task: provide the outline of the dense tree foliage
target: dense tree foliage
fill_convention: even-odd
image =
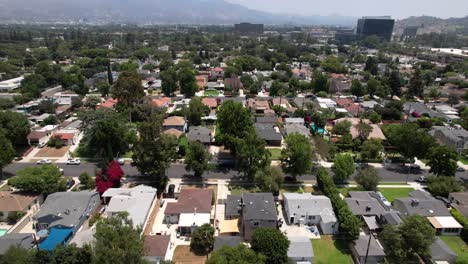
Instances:
[[[261,254],[256,253],[256,252],[244,245],[241,244],[236,247],[225,246],[213,252],[208,259],[206,263],[209,264],[248,264],[252,263],[261,264],[266,264],[266,257]]]
[[[192,232],[191,237],[190,247],[194,253],[201,255],[205,255],[209,253],[213,249],[214,243],[214,235],[215,231],[214,227],[209,224],[205,224],[197,228]]]
[[[281,162],[283,170],[285,173],[289,174],[295,178],[295,177],[306,174],[311,171],[312,165],[312,160],[313,152],[312,147],[308,138],[304,136],[297,133],[293,133],[285,138],[285,143],[286,147],[281,152]]]
[[[23,169],[17,171],[16,175],[8,180],[8,184],[16,188],[26,191],[47,195],[55,192],[62,191],[66,190],[66,182],[62,177],[58,167],[54,165],[47,164],[37,167],[27,167]]]
[[[186,154],[185,158],[186,170],[194,172],[194,177],[201,177],[208,168],[208,163],[211,158],[211,156],[206,147],[201,143],[197,141],[192,141],[194,142],[189,142],[189,145]]]
[[[255,229],[252,235],[251,248],[256,252],[265,256],[266,256],[266,263],[277,264],[282,264],[288,262],[288,258],[287,254],[289,247],[290,243],[286,236],[277,229],[269,228],[264,228],[260,227]]]

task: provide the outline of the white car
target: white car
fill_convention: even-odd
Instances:
[[[66,163],[68,165],[79,165],[81,162],[79,158],[70,158],[72,159],[68,159]]]
[[[59,167],[56,168],[58,168],[61,175],[65,174],[64,173],[64,169]]]
[[[122,158],[118,158],[117,161],[120,165],[124,165],[125,164],[125,160]]]
[[[42,148],[46,146],[46,143],[44,142],[40,143],[36,146],[39,148]]]
[[[52,164],[52,160],[48,159],[40,159],[42,160],[38,160],[37,163],[38,164]]]

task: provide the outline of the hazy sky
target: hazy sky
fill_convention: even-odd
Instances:
[[[308,15],[327,15],[334,14],[354,16],[379,15],[390,15],[396,18],[405,18],[409,16],[414,16],[427,15],[445,18],[450,17],[462,17],[468,15],[468,0],[373,0],[281,0],[226,0],[233,3],[238,3],[251,8],[269,12]]]

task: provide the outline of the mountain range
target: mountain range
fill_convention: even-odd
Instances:
[[[356,18],[345,16],[300,16],[275,14],[251,9],[241,5],[230,3],[224,0],[93,0],[0,0],[0,22],[60,22],[83,21],[93,23],[111,23],[168,24],[230,24],[244,22],[271,24],[288,24],[299,25],[303,24],[314,25],[340,25],[351,26],[356,24]]]
[[[414,16],[405,19],[396,21],[394,31],[398,33],[403,32],[404,28],[408,27],[415,26],[419,27],[419,34],[424,33],[429,33],[433,32],[437,33],[446,32],[454,32],[461,29],[468,29],[468,16],[463,17],[459,18],[453,18],[443,19],[431,16],[420,16],[416,17]]]

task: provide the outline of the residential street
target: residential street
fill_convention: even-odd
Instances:
[[[382,178],[382,182],[405,182],[408,174],[408,168],[400,165],[389,165],[385,167],[377,167],[379,174]],[[79,165],[68,165],[61,163],[57,163],[59,167],[64,169],[64,175],[69,176],[78,177],[80,173],[87,172],[92,176],[96,167],[94,163],[83,163]],[[227,179],[240,176],[235,170],[226,168],[208,172],[203,176],[207,179]],[[185,170],[185,165],[181,164],[172,164],[168,171],[169,178],[182,178],[190,173]],[[11,177],[18,170],[30,166],[38,166],[34,163],[12,163],[4,169],[4,173],[5,177]],[[136,168],[128,164],[123,166],[124,174],[131,176],[136,176],[139,174]],[[408,178],[408,181],[415,181],[419,176],[428,174],[428,171],[421,170],[417,171],[412,170],[412,171]],[[299,180],[306,181],[315,181],[315,176],[311,174],[299,177]],[[468,178],[468,171],[463,172],[457,172],[456,177],[459,178],[463,177]]]

